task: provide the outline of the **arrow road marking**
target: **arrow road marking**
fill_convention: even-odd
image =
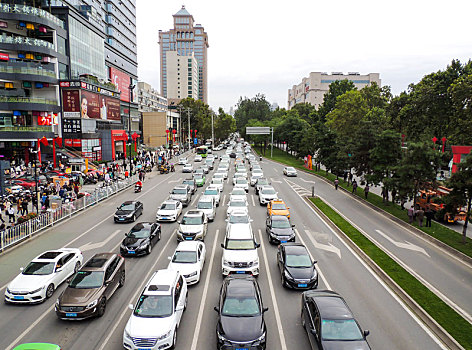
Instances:
[[[293,182],[286,179],[283,180],[301,197],[307,195],[307,196],[311,195],[311,192],[307,189]]]
[[[336,247],[331,243],[325,244],[317,242],[310,231],[306,229],[305,230],[305,231],[307,235],[312,242],[315,247],[315,248],[324,250],[336,254],[341,260],[341,254],[340,249]],[[298,230],[297,233],[298,235]]]
[[[384,233],[380,230],[374,230],[378,233],[383,237],[396,246],[400,248],[406,249],[419,252],[424,254],[429,257],[431,256],[423,249],[423,248],[413,244],[405,240],[406,243],[400,242],[398,242],[394,240],[386,234]]]
[[[104,240],[100,242],[95,243],[89,242],[85,244],[78,248],[82,251],[86,251],[95,249],[103,247],[106,244],[115,236],[122,231],[119,229],[118,229],[110,235]]]
[[[317,182],[313,181],[305,180],[304,178],[300,177],[299,178],[299,179],[306,183],[316,184],[315,183]]]
[[[182,180],[181,176],[180,178],[176,180],[171,180],[167,182],[169,183],[177,183],[181,181]]]

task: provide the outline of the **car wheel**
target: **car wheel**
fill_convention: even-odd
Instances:
[[[119,288],[123,286],[124,285],[126,276],[125,271],[122,271],[119,282],[119,286],[118,286]]]
[[[106,299],[104,298],[102,298],[99,303],[98,308],[98,317],[100,317],[104,315],[106,308]]]
[[[172,344],[170,348],[171,349],[175,349],[177,337],[177,328],[175,328],[173,337]]]
[[[75,263],[75,265],[73,274],[77,273],[80,268],[81,265],[79,261]]]
[[[51,284],[53,283],[49,284],[46,290],[46,299],[49,299],[53,294],[55,289],[53,284]]]
[[[159,242],[161,239],[161,231],[159,231],[158,238]]]
[[[286,287],[285,279],[283,273],[281,273],[281,283],[284,288]]]
[[[306,328],[305,319],[303,316],[303,309],[301,312],[300,318],[301,316],[301,323],[302,327]]]
[[[184,304],[184,311],[185,311],[187,307],[188,297],[188,293],[187,293]]]
[[[132,217],[132,222],[135,222],[136,218],[136,217],[134,214]]]
[[[147,251],[147,254],[150,255],[152,251],[152,247],[151,243],[149,243]]]

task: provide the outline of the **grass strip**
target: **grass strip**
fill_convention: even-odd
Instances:
[[[310,198],[311,201],[340,229],[361,249],[384,271],[439,324],[466,349],[472,349],[472,325],[413,276],[404,269],[381,249],[372,242],[343,218],[328,205],[319,198]]]
[[[412,225],[429,235],[472,258],[472,238],[466,237],[466,244],[462,244],[462,234],[443,225],[433,221],[431,227],[419,227],[415,221]],[[266,151],[265,157],[285,164],[300,169],[307,171],[325,178],[333,182],[336,177],[334,174],[323,171],[310,170],[304,167],[304,163],[302,159],[297,158],[278,148],[273,148],[273,158],[270,157],[270,150]],[[385,203],[380,196],[374,193],[370,192],[367,201],[396,217],[408,223],[407,211],[401,209],[400,205],[390,202]],[[340,186],[352,192],[352,186],[348,186],[347,182],[344,182],[342,178],[339,178],[339,186]],[[357,189],[356,194],[360,196],[364,199],[364,189],[359,186]],[[259,155],[260,151],[255,147],[253,148]]]

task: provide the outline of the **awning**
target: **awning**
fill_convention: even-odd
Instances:
[[[126,141],[128,140],[128,136],[125,130],[111,130],[111,135],[112,141]]]

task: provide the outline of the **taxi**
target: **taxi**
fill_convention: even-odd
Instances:
[[[290,219],[290,214],[289,207],[287,207],[284,201],[280,199],[275,199],[277,200],[271,200],[267,205],[267,216],[277,215],[281,215],[285,216]]]

